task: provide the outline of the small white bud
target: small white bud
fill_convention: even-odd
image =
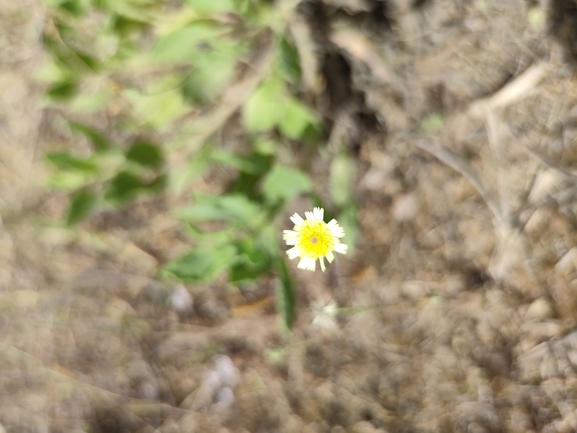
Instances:
[[[338,312],[337,304],[333,300],[327,301],[317,301],[312,307],[312,309],[314,316],[312,323],[312,325],[326,331],[334,331],[338,329],[335,319]]]

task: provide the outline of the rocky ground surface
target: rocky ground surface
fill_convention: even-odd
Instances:
[[[281,432],[285,433],[456,432],[577,432],[577,216],[577,86],[574,63],[577,58],[577,5],[572,1],[351,0],[304,1],[293,31],[306,62],[302,76],[313,94],[319,72],[325,85],[318,93],[318,106],[331,128],[329,143],[345,142],[359,158],[355,191],[359,201],[359,241],[356,249],[325,274],[297,270],[300,312],[292,334],[284,333],[276,320],[271,287],[261,287],[255,300],[230,289],[224,280],[210,286],[170,286],[153,279],[164,257],[184,246],[178,227],[162,206],[141,205],[99,218],[106,230],[65,230],[44,222],[61,214],[63,199],[43,188],[42,154],[52,140],[41,103],[43,90],[33,78],[43,56],[39,36],[46,17],[38,0],[0,1],[0,199],[4,212],[0,234],[0,432]],[[311,166],[320,183],[326,170],[321,159]]]

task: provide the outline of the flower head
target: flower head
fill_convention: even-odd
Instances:
[[[334,219],[327,223],[324,222],[324,209],[315,207],[312,212],[305,212],[306,220],[296,213],[291,217],[291,221],[295,224],[293,230],[283,230],[283,237],[287,244],[295,246],[287,251],[287,255],[291,260],[300,256],[299,268],[314,271],[317,259],[319,260],[322,271],[325,271],[324,257],[326,257],[330,264],[334,259],[333,251],[346,255],[347,246],[338,240],[344,236],[344,230]]]
[[[312,325],[326,331],[334,331],[338,329],[337,321],[335,321],[338,311],[338,307],[335,301],[317,300],[312,306],[312,310],[314,317],[312,323]]]

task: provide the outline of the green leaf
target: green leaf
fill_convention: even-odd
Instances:
[[[223,32],[224,28],[215,26],[205,22],[197,22],[180,29],[166,36],[159,39],[152,51],[153,59],[165,63],[189,61],[193,61],[199,55],[203,54],[200,45],[204,42],[209,42]]]
[[[45,34],[43,36],[43,43],[56,62],[63,70],[67,71],[67,78],[62,83],[70,82],[76,86],[76,74],[84,72],[88,68],[93,71],[99,71],[102,63],[94,56],[83,51],[76,49],[73,45],[78,45],[75,40],[72,44],[65,41],[77,37],[77,28],[64,24],[61,22],[56,22],[55,24],[62,39],[57,39]]]
[[[249,173],[245,171],[242,171],[231,188],[230,192],[241,193],[252,200],[261,201],[262,197],[259,190],[258,185],[262,178],[271,168],[274,157],[273,155],[262,154],[258,153],[254,153],[243,158],[245,158],[259,168],[257,173]]]
[[[118,203],[124,202],[134,197],[142,188],[146,186],[141,180],[131,173],[126,171],[122,171],[115,176],[110,182],[104,196],[106,200]]]
[[[49,57],[44,61],[42,65],[35,69],[33,76],[34,79],[39,81],[43,83],[53,83],[61,80],[66,77],[67,72],[59,65],[58,61],[50,56],[46,56]]]
[[[65,100],[70,98],[75,95],[78,85],[76,79],[72,78],[67,78],[54,84],[49,88],[46,95],[55,100]]]
[[[243,118],[246,129],[250,132],[265,131],[273,129],[278,123],[282,117],[286,108],[285,106],[286,98],[284,86],[281,80],[275,79],[268,79],[261,84],[243,106]]]
[[[330,193],[334,204],[340,207],[344,206],[352,200],[352,190],[355,171],[355,163],[353,159],[344,154],[341,154],[334,158],[331,164],[330,171]]]
[[[235,0],[185,0],[185,2],[193,8],[196,12],[209,15],[210,14],[222,12],[234,12],[236,9]]]
[[[261,238],[256,238],[248,237],[236,243],[239,254],[238,262],[230,269],[229,281],[234,284],[240,284],[256,280],[262,276],[270,270],[273,263],[272,258],[268,253],[267,249],[263,247]]]
[[[257,244],[259,248],[266,252],[270,256],[275,258],[278,254],[279,249],[278,246],[278,228],[271,220],[269,224],[260,226],[260,230],[257,236]]]
[[[77,171],[60,171],[52,176],[47,180],[47,184],[49,187],[66,190],[76,190],[84,186],[89,182],[89,178],[85,172]]]
[[[280,165],[276,165],[266,177],[263,184],[263,191],[266,198],[271,202],[275,202],[281,200],[289,200],[302,193],[310,192],[312,188],[310,178],[303,172]]]
[[[179,195],[193,180],[207,171],[210,167],[213,148],[210,144],[206,144],[196,153],[195,153],[190,162],[187,164],[171,169],[171,177],[170,175],[171,186]]]
[[[44,46],[60,69],[65,76],[61,77],[62,81],[71,80],[74,75],[74,68],[70,61],[73,54],[73,50],[63,43],[60,38],[56,38],[44,33],[42,36],[42,41]],[[75,29],[62,25],[62,23],[56,24],[59,33],[63,38],[66,33],[72,33]]]
[[[99,71],[101,66],[101,61],[100,61],[95,57],[91,55],[84,53],[81,52],[77,50],[73,50],[74,52],[87,67],[91,70],[95,72]]]
[[[84,91],[75,95],[69,104],[70,110],[76,113],[93,113],[104,109],[113,98],[113,94],[109,92],[103,91],[100,89],[92,91]]]
[[[237,232],[235,228],[227,227],[223,230],[211,231],[204,231],[193,225],[186,224],[185,227],[187,233],[194,240],[197,247],[203,247],[218,248],[233,244],[233,239]]]
[[[66,44],[66,40],[69,40],[70,37],[74,35],[75,28],[73,24],[71,19],[69,22],[65,22],[62,20],[55,20],[54,25],[56,29],[59,36],[52,39],[54,44],[58,46],[58,56],[60,60],[64,60],[63,58],[70,54],[71,51],[73,51],[69,44]]]
[[[216,162],[233,167],[244,173],[253,174],[259,174],[264,172],[269,168],[264,161],[258,158],[254,158],[254,155],[242,156],[236,155],[229,152],[215,150],[211,158]]]
[[[236,58],[225,56],[215,53],[205,53],[195,61],[196,67],[186,80],[183,89],[183,93],[185,98],[195,104],[206,104],[210,102],[221,93],[230,81],[233,75],[236,64]]]
[[[59,2],[59,7],[74,16],[82,16],[86,9],[85,5],[79,0],[64,0]]]
[[[173,81],[168,79],[166,83],[161,83],[148,95],[143,94],[134,89],[126,89],[125,94],[132,103],[136,112],[148,123],[152,126],[160,128],[165,128],[173,121],[180,116],[185,113],[187,109],[184,103],[182,94],[179,88],[173,88],[165,89]]]
[[[126,159],[145,167],[157,168],[163,164],[163,157],[162,152],[158,145],[143,141],[138,140],[130,147],[126,153]]]
[[[66,171],[73,171],[96,172],[98,168],[94,161],[90,159],[79,158],[63,151],[57,151],[55,152],[51,152],[46,155],[47,160],[57,168]]]
[[[289,41],[285,35],[280,40],[279,46],[280,50],[280,66],[286,76],[294,83],[300,82],[301,78],[301,69],[299,55],[297,49]]]
[[[66,220],[66,224],[70,226],[71,225],[75,224],[85,218],[92,210],[95,206],[96,202],[96,198],[94,194],[88,190],[80,190],[72,196]]]
[[[345,237],[341,241],[348,245],[349,251],[355,246],[359,233],[359,228],[357,218],[357,209],[354,203],[350,203],[339,215],[338,220],[339,225],[341,225],[345,231]]]
[[[209,204],[197,204],[176,210],[176,216],[181,219],[193,223],[197,223],[207,221],[213,221],[226,219],[223,214],[221,210],[218,206]]]
[[[109,149],[111,145],[109,140],[95,129],[79,123],[73,122],[69,122],[69,125],[72,131],[81,133],[83,135],[93,144],[94,150],[98,152]]]
[[[266,155],[275,155],[277,148],[277,144],[275,141],[259,138],[257,138],[253,143],[253,148],[257,154]]]
[[[252,282],[256,281],[266,273],[268,269],[264,270],[264,271],[259,268],[255,267],[249,267],[242,263],[238,263],[230,268],[229,277],[229,282],[234,285],[241,285]]]
[[[160,174],[152,181],[146,184],[145,183],[144,189],[154,193],[159,193],[165,189],[168,184],[168,175],[166,174]]]
[[[152,180],[148,182],[143,181],[133,173],[125,170],[113,177],[109,183],[104,196],[105,199],[113,203],[118,204],[122,203],[134,198],[137,195],[141,193],[157,193],[161,191],[166,187],[167,181],[167,174],[160,174]]]
[[[112,31],[116,33],[120,36],[127,39],[133,34],[142,32],[144,30],[148,27],[148,23],[128,17],[122,14],[114,14],[111,23],[111,27]]]
[[[309,127],[313,127],[318,128],[319,121],[315,113],[296,99],[291,99],[286,106],[286,110],[279,126],[281,133],[287,137],[295,140],[302,138]]]
[[[436,113],[429,116],[422,121],[421,126],[422,131],[428,134],[433,134],[442,129],[445,123],[445,119],[444,116],[438,113]]]
[[[177,212],[177,216],[182,219],[192,223],[197,223],[205,221],[229,221],[231,224],[251,227],[263,221],[264,215],[262,209],[255,203],[251,201],[244,196],[239,194],[234,195],[214,196],[197,196],[197,203],[191,206],[181,209]]]
[[[237,256],[236,248],[229,246],[211,248],[209,247],[202,247],[196,248],[189,253],[177,259],[166,267],[165,272],[183,281],[195,281],[208,282],[213,280],[235,263]]]
[[[278,312],[281,317],[286,328],[290,329],[296,316],[296,292],[293,281],[285,261],[284,258],[279,257],[277,261],[277,268],[279,273],[281,285],[277,286],[276,293],[277,308]]]

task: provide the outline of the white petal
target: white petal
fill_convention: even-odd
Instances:
[[[326,268],[325,269],[324,259],[325,258],[321,257],[320,256],[319,261],[321,268],[321,270],[324,272]]]
[[[324,221],[324,209],[323,209],[319,207],[315,207],[313,210],[314,217],[319,221]]]
[[[310,221],[314,221],[315,218],[313,212],[306,211],[305,214],[307,220]]]
[[[332,235],[333,236],[339,238],[344,236],[344,229],[340,226],[339,225],[335,219],[332,219],[327,225]]]
[[[346,254],[347,250],[347,245],[345,244],[339,243],[335,243],[334,250],[335,251],[342,254]]]
[[[287,255],[288,255],[289,259],[293,260],[295,258],[300,256],[300,250],[298,247],[294,247],[286,251]]]
[[[315,269],[315,260],[314,258],[306,257],[302,257],[297,267],[301,269],[304,269],[314,271]]]
[[[316,315],[312,321],[312,325],[330,332],[338,330],[338,326],[336,322],[331,318],[326,316],[327,315]]]
[[[297,239],[298,234],[297,232],[290,230],[284,230],[283,233],[283,238],[286,242],[287,245],[296,245],[298,241],[298,237]]]
[[[332,263],[334,259],[335,258],[333,253],[329,251],[326,256],[329,263]]]
[[[295,224],[295,229],[297,225],[298,226],[302,225],[304,223],[304,219],[297,213],[294,214],[294,215],[290,217],[291,221]]]

